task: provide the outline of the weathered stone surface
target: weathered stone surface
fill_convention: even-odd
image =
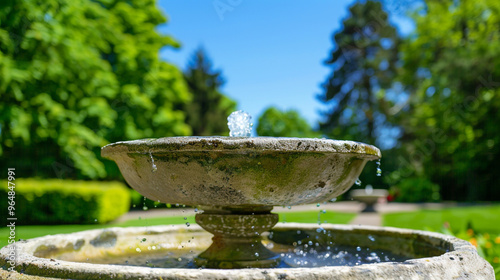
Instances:
[[[331,232],[334,240],[340,244],[354,244],[393,251],[420,257],[399,263],[388,263],[368,264],[352,267],[291,268],[222,270],[218,269],[171,269],[91,264],[80,262],[84,258],[102,254],[110,254],[127,251],[129,247],[146,246],[139,241],[144,237],[153,242],[163,242],[166,250],[177,247],[184,239],[194,236],[198,242],[191,244],[192,248],[199,246],[206,247],[210,242],[210,235],[202,231],[200,227],[193,225],[188,229],[184,226],[159,226],[143,228],[115,228],[103,230],[96,230],[42,237],[18,243],[17,271],[23,271],[23,274],[6,272],[8,248],[0,249],[0,265],[4,268],[0,272],[0,279],[175,279],[387,279],[494,279],[493,268],[483,259],[479,257],[475,248],[469,243],[451,236],[428,232],[381,227],[331,225],[323,223],[322,228]],[[283,232],[285,237],[296,231],[315,233],[318,226],[313,224],[280,224],[273,229],[277,232]],[[102,235],[104,231],[113,233],[117,238],[114,247],[94,247],[90,241]],[[35,257],[35,253],[40,246],[50,247],[57,250],[46,251],[44,256]],[[376,241],[372,242],[369,236],[375,237]],[[73,246],[83,242],[84,246]],[[286,240],[276,240],[276,242],[286,242]]]
[[[298,204],[323,202],[336,197],[348,190],[360,174],[367,161],[381,158],[380,152],[376,147],[357,142],[320,139],[278,138],[265,137],[249,138],[219,137],[171,137],[113,143],[102,148],[101,156],[115,160],[127,182],[140,193],[153,200],[168,203],[176,203],[195,206],[241,207],[254,206],[294,205]]]

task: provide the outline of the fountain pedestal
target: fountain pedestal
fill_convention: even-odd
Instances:
[[[279,218],[277,214],[270,213],[271,207],[260,207],[262,208],[244,209],[211,209],[207,210],[203,213],[196,215],[196,222],[204,229],[214,235],[212,245],[195,259],[196,265],[202,267],[227,269],[252,267],[257,268],[276,267],[280,264],[280,260],[279,256],[272,252],[263,245],[261,234],[266,231],[268,231],[277,223]]]

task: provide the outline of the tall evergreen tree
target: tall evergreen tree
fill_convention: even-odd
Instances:
[[[200,136],[228,135],[227,116],[236,109],[236,102],[221,93],[220,88],[225,84],[221,71],[212,69],[213,65],[203,49],[201,48],[195,51],[186,71],[185,70],[184,76],[189,88],[193,95],[193,100],[189,103],[185,105],[184,109],[187,114],[186,122],[191,126],[193,135]]]
[[[385,103],[384,93],[379,91],[390,87],[396,72],[397,53],[400,40],[394,27],[389,23],[387,13],[383,10],[380,2],[368,1],[364,3],[358,2],[349,8],[350,15],[343,22],[343,29],[333,35],[334,48],[325,64],[333,70],[323,85],[324,92],[317,97],[331,108],[323,113],[325,119],[320,125],[320,129],[331,138],[353,139],[373,144],[380,133],[385,116],[384,108],[380,105]]]

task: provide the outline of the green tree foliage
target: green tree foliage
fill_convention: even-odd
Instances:
[[[192,128],[193,135],[200,136],[229,135],[229,130],[227,124],[227,118],[232,112],[236,110],[236,102],[221,93],[220,89],[225,82],[220,71],[212,69],[212,63],[202,48],[199,48],[193,55],[184,76],[189,88],[193,95],[193,101],[185,105],[184,110],[187,115],[186,121]]]
[[[313,130],[304,118],[302,118],[299,113],[295,110],[281,111],[274,107],[268,107],[258,119],[257,134],[260,136],[289,137],[312,138],[321,137],[321,133]]]
[[[404,136],[400,139],[402,148],[406,152],[399,168],[387,178],[392,182],[414,175],[426,177],[441,186],[443,198],[461,200],[500,200],[500,192],[497,175],[500,151],[500,2],[495,0],[481,0],[439,1],[433,0],[427,2],[424,8],[415,15],[416,28],[415,32],[402,47],[402,55],[404,62],[403,73],[400,79],[411,94],[408,106],[401,112],[404,116],[400,123],[404,130]]]
[[[1,156],[11,161],[2,160],[1,167],[16,166],[21,176],[66,177],[95,178],[104,177],[112,165],[106,165],[100,158],[100,147],[110,142],[131,139],[190,134],[190,127],[184,122],[185,114],[176,108],[189,101],[191,96],[188,91],[180,71],[170,64],[159,60],[158,51],[164,47],[177,47],[178,43],[170,37],[158,33],[155,27],[166,22],[166,18],[156,7],[154,0],[7,0],[0,3],[0,128]]]
[[[383,10],[380,2],[368,1],[356,3],[349,8],[350,15],[343,22],[343,29],[333,35],[334,47],[326,63],[332,70],[331,74],[323,85],[324,91],[318,98],[330,107],[324,114],[326,120],[320,124],[320,130],[332,138],[353,139],[373,144],[381,132],[385,118],[385,113],[380,104],[384,102],[385,95],[379,91],[390,87],[396,74],[396,66],[399,41],[395,28],[388,21],[387,13]]]

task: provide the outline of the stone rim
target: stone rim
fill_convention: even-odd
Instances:
[[[381,158],[381,152],[377,147],[359,142],[343,140],[320,139],[310,138],[254,137],[227,137],[217,136],[209,137],[187,136],[185,137],[170,137],[116,142],[105,146],[101,148],[101,154],[103,157],[112,158],[114,154],[123,152],[144,154],[149,153],[156,153],[180,151],[212,151],[240,153],[263,151],[304,152],[355,154],[370,160]]]
[[[47,272],[47,276],[53,277],[63,274],[73,268],[72,275],[81,275],[75,279],[92,279],[104,272],[109,276],[120,279],[135,279],[139,277],[146,279],[174,278],[179,279],[220,279],[221,277],[229,279],[281,279],[284,275],[292,279],[302,279],[313,276],[317,279],[332,279],[332,277],[352,277],[346,279],[359,279],[368,277],[372,279],[401,279],[403,273],[412,273],[413,278],[420,279],[425,278],[420,269],[417,273],[416,268],[424,269],[428,273],[435,273],[430,276],[437,276],[440,272],[436,269],[440,267],[454,273],[470,273],[480,279],[494,279],[493,268],[483,259],[479,257],[475,248],[468,242],[455,237],[437,233],[385,227],[337,225],[323,224],[322,228],[343,231],[347,234],[350,232],[382,234],[386,233],[404,236],[422,235],[428,238],[433,238],[450,246],[450,251],[439,256],[426,258],[412,259],[399,263],[390,262],[374,264],[368,264],[352,267],[338,266],[314,268],[290,268],[225,270],[213,269],[175,269],[135,267],[116,265],[89,264],[40,258],[33,255],[34,247],[51,239],[60,238],[71,236],[75,239],[82,236],[95,235],[103,230],[94,230],[36,238],[18,244],[18,258],[17,269],[29,275],[34,270]],[[146,231],[155,232],[175,232],[181,230],[186,230],[184,226],[162,226],[127,228],[108,228],[118,233],[135,233],[140,234]],[[277,225],[277,229],[314,229],[318,227],[313,224],[301,224],[292,223]],[[0,265],[5,267],[9,249],[5,247],[0,250]],[[201,228],[193,225],[190,230],[194,231],[201,230]],[[464,267],[463,263],[467,263],[469,267]],[[444,275],[440,274],[439,278]]]

